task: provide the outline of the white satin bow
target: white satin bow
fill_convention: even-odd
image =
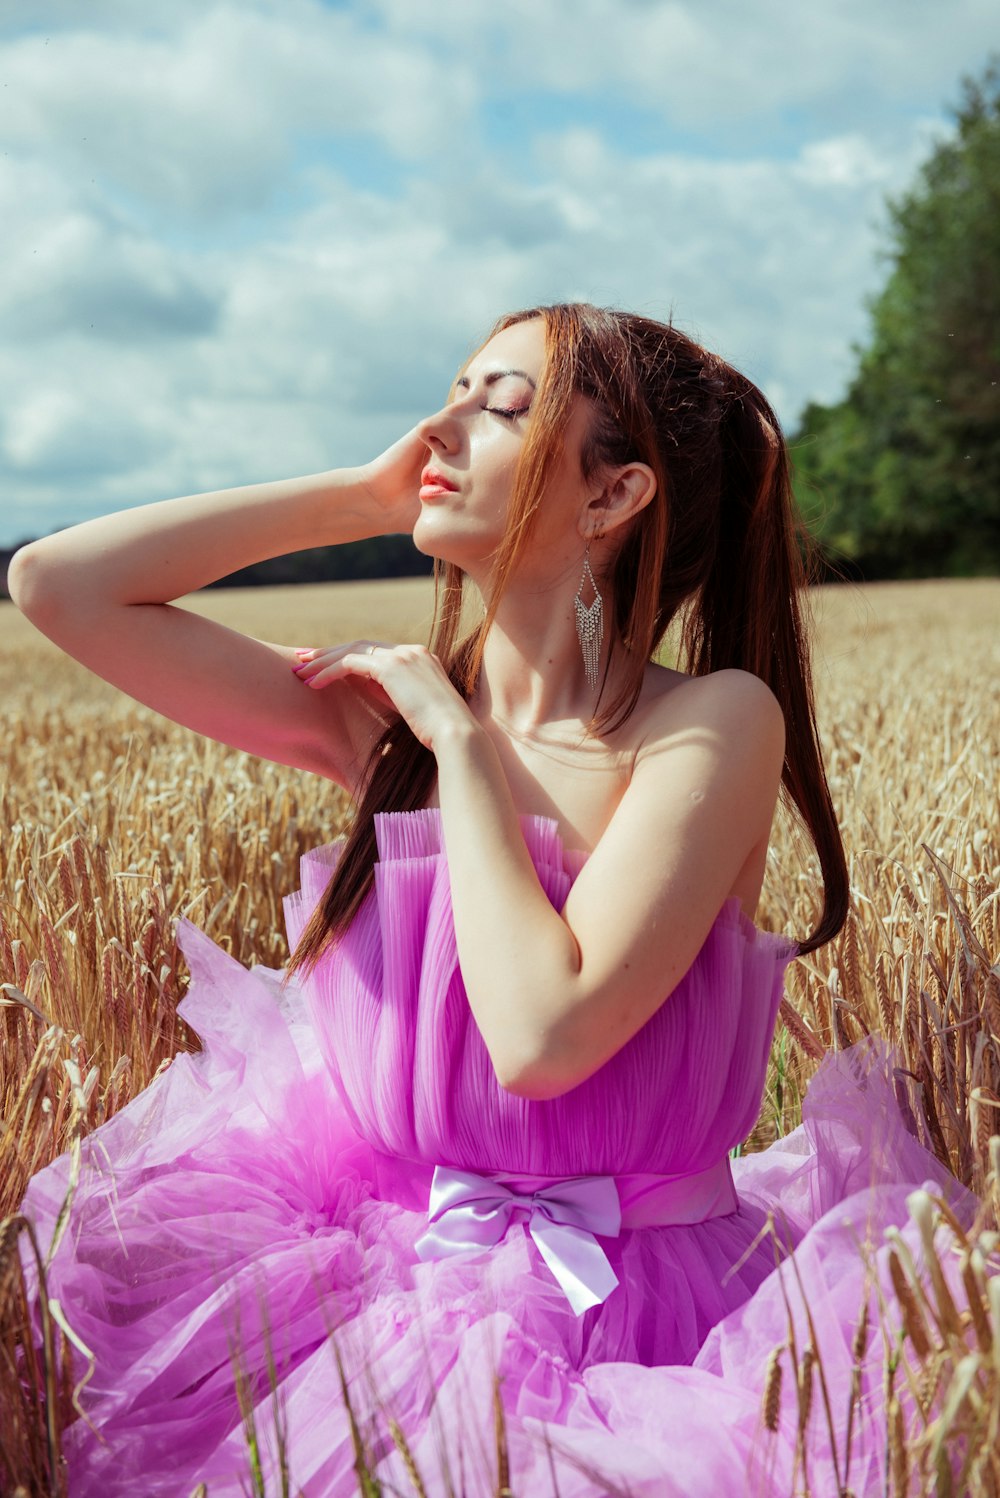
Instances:
[[[528,1215],[527,1226],[540,1254],[562,1288],[576,1316],[605,1301],[619,1281],[594,1234],[617,1238],[621,1228],[621,1208],[617,1187],[612,1176],[586,1176],[548,1183],[529,1193],[519,1194],[492,1177],[437,1165],[431,1184],[427,1230],[415,1243],[416,1254],[423,1260],[486,1250],[503,1239],[515,1211],[524,1210]]]

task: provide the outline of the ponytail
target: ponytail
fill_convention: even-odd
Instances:
[[[809,643],[799,603],[812,550],[794,508],[787,452],[774,411],[758,389],[740,378],[725,404],[719,425],[721,472],[718,538],[713,563],[701,592],[699,609],[689,617],[686,643],[691,672],[699,675],[735,666],[759,677],[772,690],[783,711],[786,729],[786,748],[782,776],[783,794],[798,811],[817,850],[824,887],[823,907],[815,928],[799,946],[800,953],[811,952],[837,935],[847,917],[850,876],[820,748],[812,688]]]

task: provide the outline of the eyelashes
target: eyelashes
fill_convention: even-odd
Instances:
[[[509,408],[487,407],[483,408],[492,414],[496,414],[508,420],[513,420],[522,415],[525,415],[530,408]]]

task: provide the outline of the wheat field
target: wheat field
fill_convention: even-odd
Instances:
[[[26,1314],[16,1245],[30,1230],[16,1214],[28,1178],[133,1097],[178,1050],[195,1044],[175,1015],[188,978],[173,937],[178,917],[187,916],[245,965],[287,962],[281,898],[298,884],[298,857],[340,832],[349,810],[341,793],[325,781],[205,741],[131,700],[65,656],[6,602],[0,604],[0,687],[4,763],[0,794],[0,1216],[0,1485],[4,1492],[63,1493],[58,1432],[71,1413],[70,1348],[58,1325],[46,1320],[40,1350],[25,1336]],[[992,1279],[1000,1187],[1000,816],[998,812],[1000,582],[986,579],[814,589],[816,689],[829,772],[850,858],[854,910],[840,938],[790,969],[760,1122],[746,1148],[758,1148],[798,1123],[803,1089],[825,1051],[879,1031],[897,1047],[910,1095],[924,1113],[929,1145],[984,1201],[976,1238],[945,1222],[961,1261],[966,1300],[959,1305],[898,1269],[906,1337],[898,1376],[909,1397],[888,1386],[892,1459],[886,1492],[1000,1495],[1000,1277]],[[426,640],[432,599],[428,580],[215,591],[190,597],[184,605],[263,639],[316,646],[354,638]],[[812,923],[816,882],[812,859],[790,819],[779,819],[757,920],[763,926],[802,935]]]

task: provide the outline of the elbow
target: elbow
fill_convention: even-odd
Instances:
[[[585,1082],[612,1058],[634,1032],[624,1021],[624,1016],[602,1002],[591,1008],[587,999],[578,996],[575,1002],[544,1026],[536,1026],[517,1039],[509,1033],[503,1037],[503,1049],[490,1047],[490,1054],[498,1084],[509,1094],[531,1101],[550,1101],[562,1096]]]
[[[51,608],[51,601],[54,596],[53,576],[37,551],[37,543],[30,543],[16,550],[8,563],[7,588],[10,599],[25,616],[34,621],[39,615]]]
[[[554,1100],[571,1088],[557,1079],[550,1069],[543,1067],[524,1067],[509,1071],[495,1069],[498,1083],[503,1090],[513,1096],[534,1102]]]
[[[523,1049],[517,1054],[491,1055],[496,1079],[502,1089],[513,1096],[536,1102],[554,1100],[578,1085],[586,1076],[569,1064],[569,1058],[548,1048]]]

